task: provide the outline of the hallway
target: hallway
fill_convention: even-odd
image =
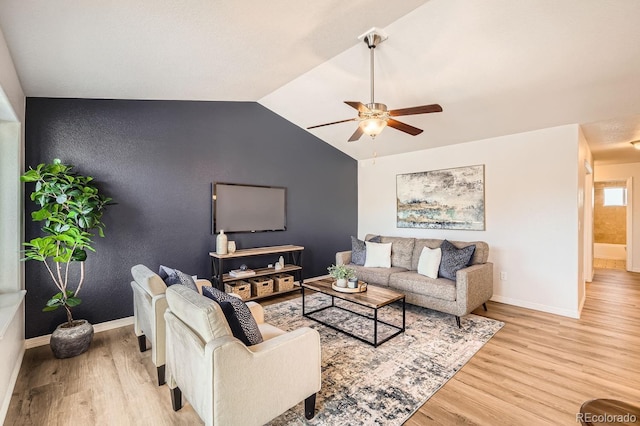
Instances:
[[[602,259],[594,258],[593,267],[597,269],[613,269],[625,271],[626,269],[626,264],[625,260]]]

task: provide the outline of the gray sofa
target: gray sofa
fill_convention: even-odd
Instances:
[[[460,317],[468,314],[482,304],[486,311],[485,303],[493,296],[493,264],[488,261],[489,247],[487,243],[482,241],[466,242],[449,241],[459,249],[474,244],[476,247],[469,266],[457,271],[455,281],[444,278],[433,279],[417,273],[419,258],[424,247],[439,248],[443,241],[439,239],[424,239],[381,236],[381,243],[392,243],[390,268],[367,267],[351,264],[351,251],[337,252],[336,257],[336,265],[347,264],[356,271],[358,278],[370,284],[393,288],[405,294],[408,303],[451,314],[455,316],[457,324],[460,328]],[[365,237],[366,241],[375,236],[369,234]]]

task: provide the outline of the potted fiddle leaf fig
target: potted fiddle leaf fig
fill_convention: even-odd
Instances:
[[[93,334],[93,326],[85,320],[74,320],[71,309],[80,304],[81,300],[78,296],[85,280],[85,263],[88,251],[96,252],[91,239],[96,231],[100,237],[104,237],[104,225],[102,219],[106,206],[110,204],[112,199],[101,194],[92,177],[81,175],[73,171],[73,166],[64,164],[57,158],[50,164],[39,164],[35,169],[31,168],[19,178],[22,182],[34,183],[34,189],[29,198],[40,208],[31,214],[33,222],[42,222],[42,235],[24,243],[25,260],[42,262],[58,291],[47,302],[42,311],[53,311],[63,307],[66,311],[67,321],[56,328],[51,337],[50,345],[56,358],[65,358],[75,356],[88,350]],[[69,280],[80,273],[74,286]]]

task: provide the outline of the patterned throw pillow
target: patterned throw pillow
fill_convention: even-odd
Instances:
[[[353,236],[351,236],[352,249],[351,260],[351,264],[363,266],[366,260],[366,248],[365,241],[360,240]],[[382,238],[378,235],[371,238],[368,241],[376,243],[380,243]]]
[[[245,345],[249,346],[260,343],[264,340],[258,326],[254,318],[246,304],[239,298],[231,296],[220,290],[209,286],[203,286],[203,295],[213,300],[219,304],[231,329],[233,336],[242,341]]]
[[[203,286],[202,289],[203,290],[202,294],[207,297],[219,303],[223,301],[227,301],[231,296],[224,292],[218,289],[211,286]]]
[[[438,276],[455,281],[456,279],[456,272],[461,269],[467,266],[475,250],[475,245],[470,245],[461,249],[459,249],[447,240],[444,240],[440,247],[442,251],[442,257],[438,273]]]
[[[175,270],[176,273],[179,279],[180,283],[181,284],[197,292],[199,291],[195,282],[191,276],[182,272],[178,270]]]
[[[245,345],[250,346],[263,342],[263,338],[261,334],[258,326],[247,305],[240,299],[231,296],[228,301],[224,301],[219,303],[222,309],[233,334],[237,338],[242,341]]]
[[[158,274],[163,280],[167,286],[178,284],[183,285],[197,292],[199,291],[192,276],[187,275],[181,271],[161,265]]]

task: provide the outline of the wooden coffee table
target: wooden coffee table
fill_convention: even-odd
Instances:
[[[372,345],[375,347],[383,343],[405,331],[405,295],[394,290],[368,285],[367,291],[359,293],[345,293],[333,290],[332,285],[333,279],[323,279],[302,284],[302,312],[303,316],[307,317],[335,330],[339,331],[364,342]],[[313,317],[310,315],[334,307],[373,320],[373,341],[371,341],[351,333],[349,331]],[[378,309],[398,301],[402,301],[402,327],[382,321],[378,317]],[[331,305],[322,307],[309,312],[305,312],[305,291],[307,289],[327,295],[331,297]],[[343,300],[364,307],[369,308],[373,310],[373,317],[335,305],[335,298]],[[378,340],[378,324],[383,324],[396,330],[398,330],[381,340]]]

